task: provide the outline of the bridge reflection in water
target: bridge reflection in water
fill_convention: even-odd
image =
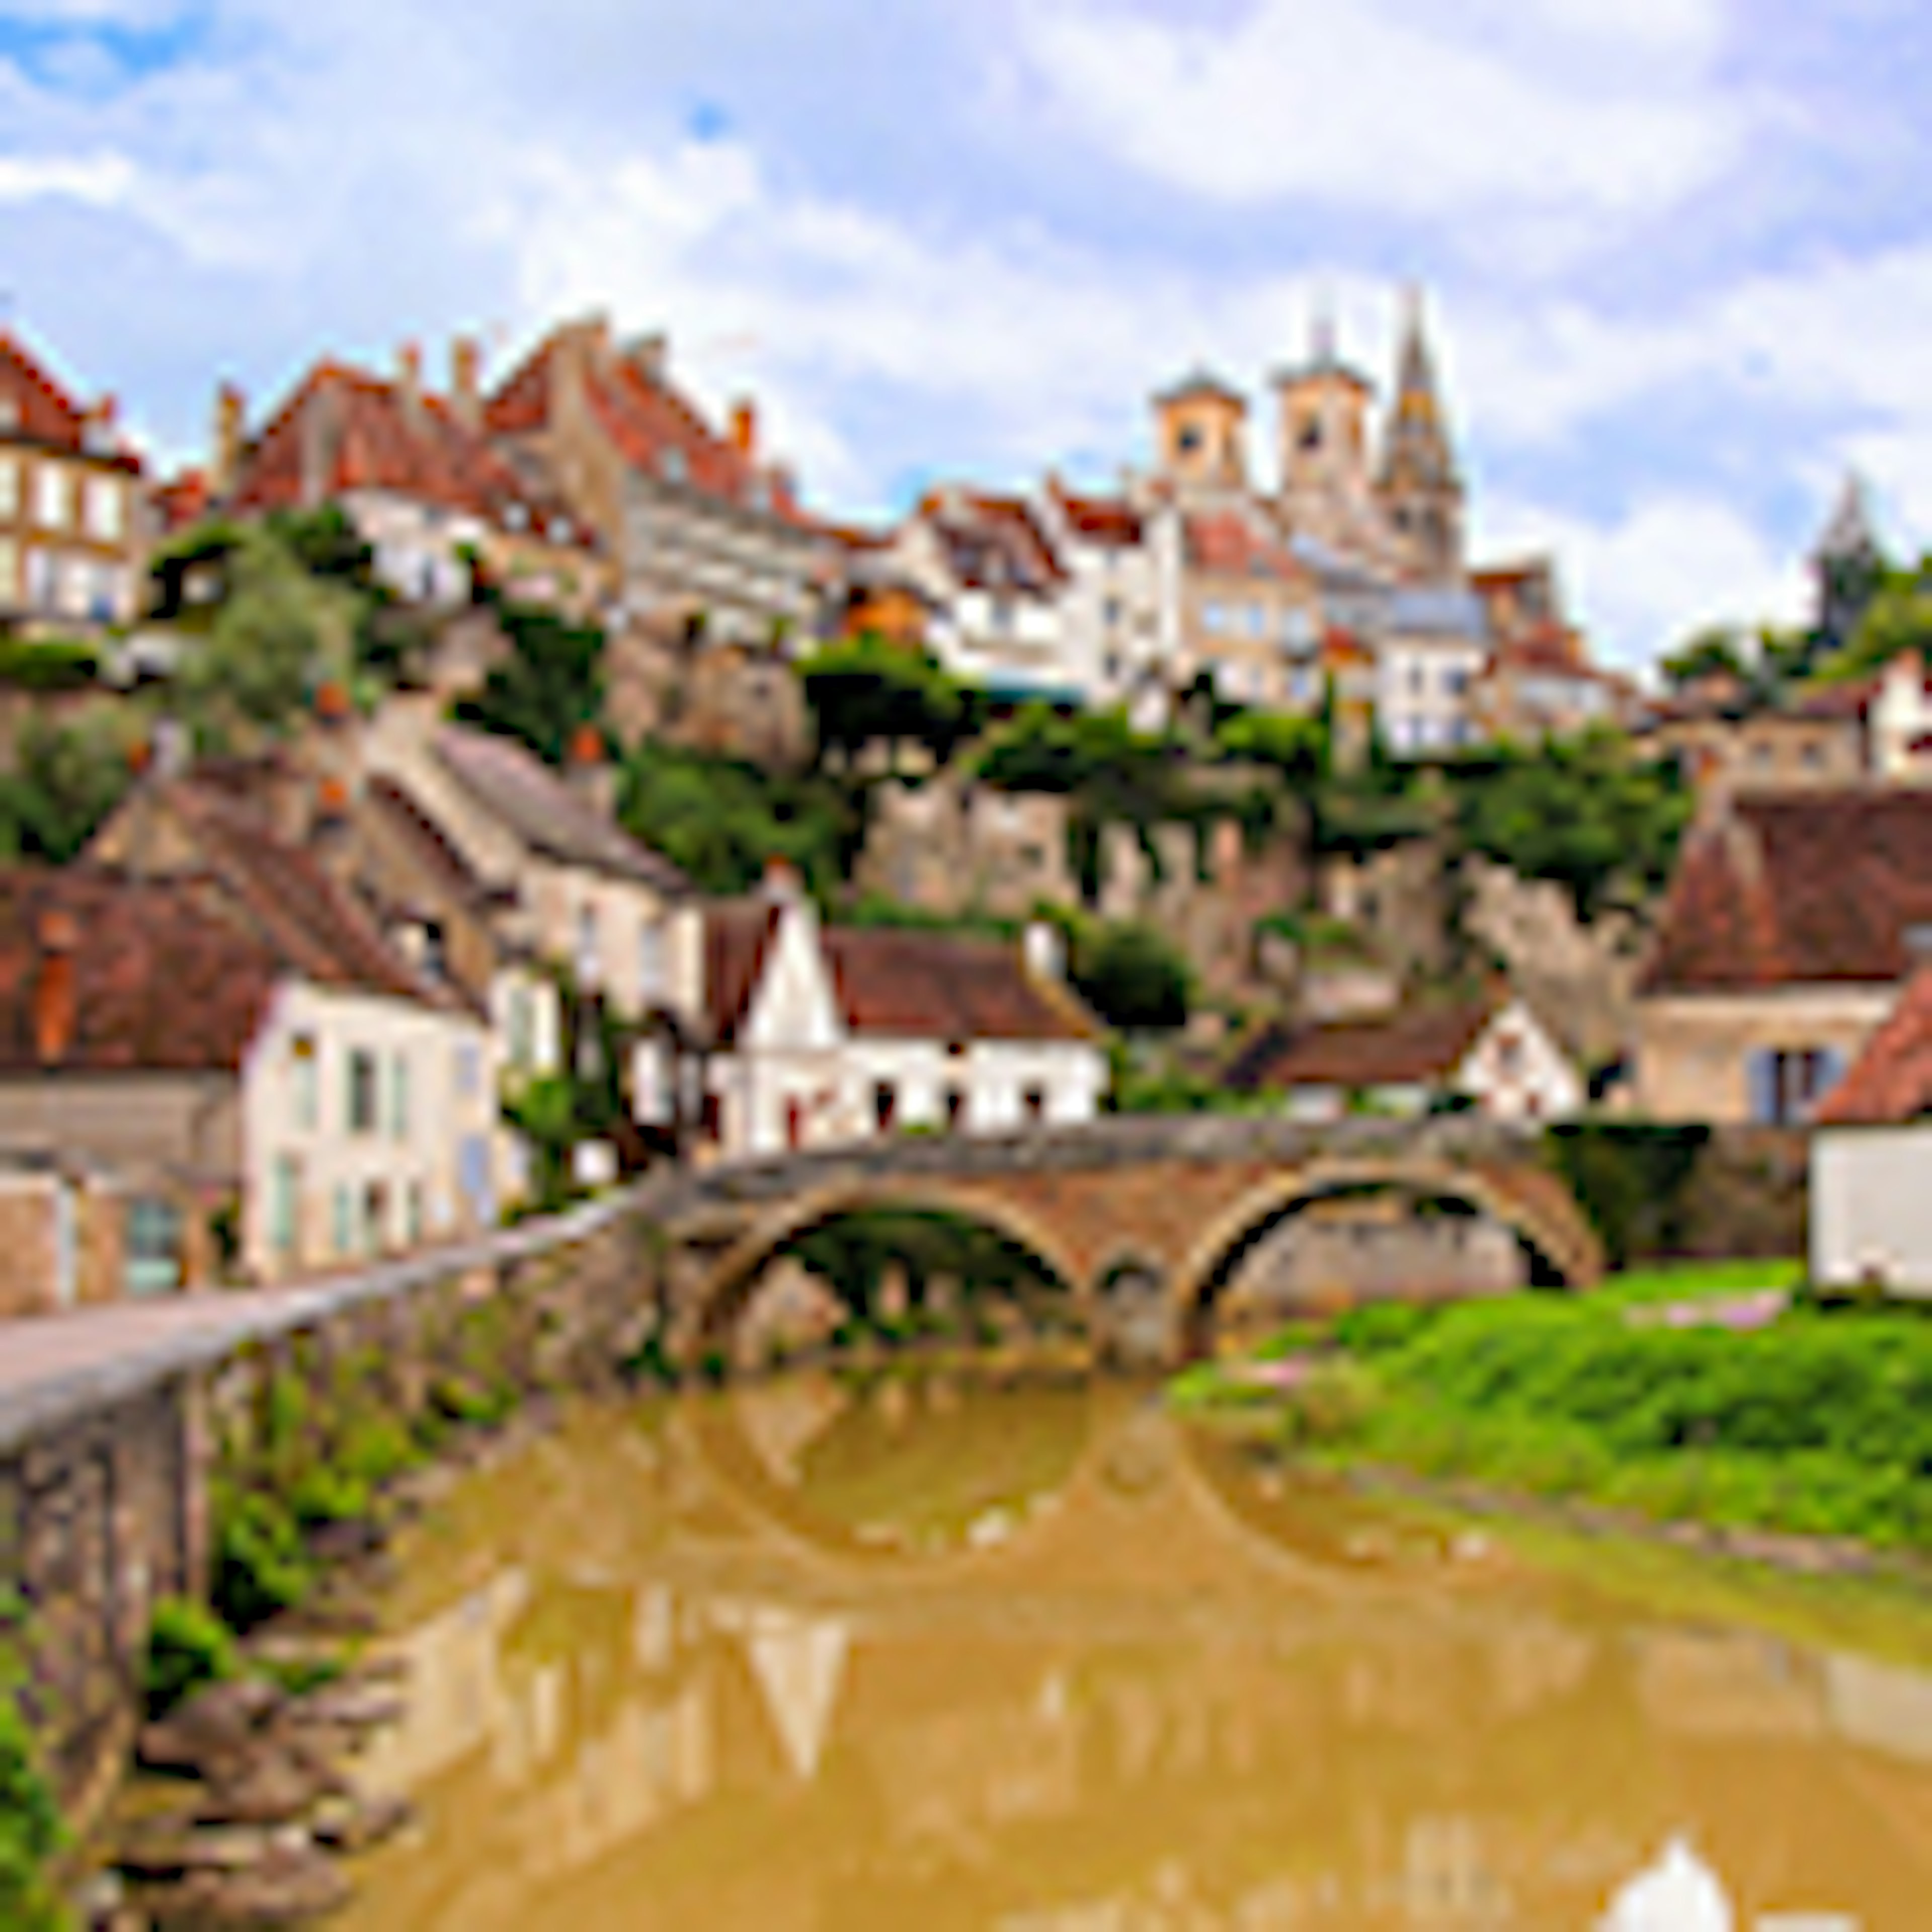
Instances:
[[[1127,1388],[1006,1388],[932,1376],[856,1385],[801,1378],[576,1426],[472,1485],[408,1554],[394,1642],[414,1666],[410,1714],[368,1768],[422,1801],[423,1833],[374,1861],[349,1932],[632,1932],[632,1928],[1003,1928],[1007,1932],[1192,1928],[1586,1928],[1681,1834],[1736,1900],[1741,1928],[1780,1914],[1879,1929],[1916,1925],[1932,1891],[1932,1675],[1616,1606],[1590,1586],[1538,1574],[1482,1540],[1387,1513],[1182,1429]]]

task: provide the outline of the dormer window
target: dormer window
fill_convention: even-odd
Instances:
[[[688,481],[689,472],[688,460],[682,449],[674,445],[664,448],[660,462],[661,473],[664,481],[675,485],[683,485]]]

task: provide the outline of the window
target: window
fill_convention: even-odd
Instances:
[[[362,1201],[361,1248],[364,1253],[377,1253],[387,1244],[388,1196],[386,1187],[381,1183],[370,1182],[364,1186]]]
[[[1470,674],[1466,667],[1453,666],[1445,670],[1444,679],[1444,687],[1450,694],[1460,696],[1466,692],[1470,681]]]
[[[958,1131],[965,1124],[967,1114],[966,1095],[957,1088],[946,1090],[944,1097],[944,1108],[946,1128],[950,1131]]]
[[[532,994],[527,986],[516,985],[510,991],[508,1008],[508,1058],[512,1068],[520,1072],[531,1068],[534,1058],[534,1021]]]
[[[348,1256],[352,1251],[353,1233],[352,1216],[352,1197],[347,1184],[338,1183],[332,1196],[332,1246],[337,1256]]]
[[[20,498],[20,465],[17,459],[10,456],[0,456],[0,517],[10,519],[17,516]]]
[[[1201,447],[1202,440],[1202,434],[1198,426],[1190,423],[1181,427],[1176,436],[1176,447],[1182,454],[1192,454]]]
[[[37,522],[44,528],[52,530],[64,529],[68,521],[70,503],[70,487],[65,472],[52,463],[43,464],[35,472],[35,514]]]
[[[475,1042],[464,1042],[455,1048],[452,1063],[452,1084],[458,1098],[466,1100],[476,1098],[482,1087],[482,1056]]]
[[[1748,1066],[1752,1118],[1761,1124],[1796,1126],[1808,1124],[1820,1102],[1837,1083],[1844,1070],[1843,1056],[1829,1049],[1789,1048],[1760,1051],[1750,1056]]]
[[[1036,1086],[1028,1088],[1022,1095],[1022,1109],[1024,1119],[1030,1123],[1037,1124],[1044,1120],[1046,1113],[1046,1095],[1043,1089]]]
[[[351,1051],[347,1060],[346,1119],[349,1132],[360,1133],[375,1132],[379,1125],[378,1069],[375,1054],[360,1048]]]
[[[19,556],[17,543],[12,536],[0,536],[0,604],[11,604],[19,596]]]
[[[318,1059],[316,1041],[312,1035],[298,1035],[290,1044],[290,1069],[292,1108],[296,1126],[304,1130],[313,1130],[319,1125]]]
[[[176,1292],[182,1283],[181,1226],[179,1214],[172,1201],[155,1197],[136,1197],[128,1202],[124,1228],[124,1288],[128,1295],[138,1298],[164,1294]]]
[[[1322,427],[1318,419],[1311,418],[1304,421],[1300,428],[1298,438],[1300,448],[1305,452],[1312,452],[1320,448],[1324,440]]]
[[[272,1168],[270,1202],[270,1240],[277,1255],[285,1258],[294,1256],[298,1242],[301,1184],[301,1165],[292,1156],[278,1155]]]
[[[878,1129],[881,1133],[891,1131],[897,1114],[898,1096],[896,1089],[891,1083],[881,1082],[874,1084],[873,1093],[874,1112]]]
[[[123,533],[124,516],[122,488],[118,480],[98,477],[88,480],[85,491],[85,520],[88,533],[101,542],[118,542]]]
[[[667,973],[666,937],[662,921],[650,918],[641,923],[639,933],[638,967],[638,988],[640,999],[646,1007],[662,1003],[665,997]]]
[[[1201,620],[1203,628],[1212,634],[1224,634],[1228,628],[1227,608],[1218,602],[1210,602],[1204,604],[1202,610]]]
[[[688,481],[689,474],[688,459],[682,448],[674,445],[665,448],[661,460],[661,470],[664,480],[674,485],[682,485]]]
[[[410,1068],[406,1054],[399,1052],[392,1055],[390,1064],[390,1129],[392,1138],[398,1141],[407,1140],[410,1127]]]
[[[1267,608],[1259,602],[1249,605],[1246,612],[1247,626],[1250,635],[1258,639],[1264,638],[1268,634]]]
[[[30,609],[42,612],[52,611],[55,602],[56,578],[56,559],[51,553],[39,548],[31,548],[26,552],[24,604]]]
[[[577,974],[582,986],[587,989],[596,987],[598,982],[598,928],[597,912],[594,905],[585,904],[579,910],[577,952]]]
[[[1121,620],[1123,609],[1120,600],[1117,597],[1110,596],[1104,600],[1102,608],[1102,622],[1110,630],[1118,626]]]

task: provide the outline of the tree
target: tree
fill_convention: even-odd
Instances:
[[[309,575],[333,580],[359,593],[373,593],[376,589],[374,549],[363,538],[352,518],[340,504],[331,501],[314,508],[278,511],[266,519],[268,531]]]
[[[507,658],[492,669],[478,694],[459,706],[459,716],[482,728],[518,740],[550,764],[560,764],[578,729],[599,721],[604,698],[604,634],[595,625],[574,622],[544,607],[499,601],[494,612],[512,648]]]
[[[1223,722],[1216,733],[1216,744],[1228,760],[1272,767],[1287,784],[1299,788],[1312,785],[1328,774],[1330,764],[1328,730],[1323,718],[1294,716],[1262,712],[1244,712]]]
[[[1707,679],[1724,677],[1744,682],[1750,676],[1741,632],[1732,626],[1712,626],[1698,632],[1676,652],[1662,658],[1658,666],[1662,676],[1674,688],[1681,688]]]
[[[1886,571],[1864,605],[1863,614],[1844,649],[1826,661],[1820,676],[1833,682],[1859,678],[1880,669],[1898,658],[1913,652],[1932,656],[1932,557],[1928,557],[1915,570]]]
[[[0,777],[0,856],[64,865],[75,858],[125,795],[133,780],[125,748],[111,726],[93,722],[58,728],[34,716],[21,728],[14,772]]]
[[[1192,975],[1186,961],[1163,933],[1145,924],[1082,922],[1073,928],[1068,978],[1096,1015],[1118,1030],[1129,1032],[1174,1030],[1186,1024],[1192,991]]]
[[[874,742],[920,743],[941,762],[950,758],[970,724],[970,710],[964,688],[930,657],[869,635],[853,641],[829,645],[802,664],[799,672],[814,718],[820,752],[835,748],[849,758]]]

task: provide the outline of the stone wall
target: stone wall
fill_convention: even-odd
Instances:
[[[461,1254],[391,1267],[319,1288],[224,1298],[223,1305],[178,1304],[167,1326],[121,1352],[96,1351],[90,1366],[12,1390],[0,1420],[0,1584],[17,1590],[30,1609],[32,1705],[70,1816],[86,1820],[117,1778],[137,1720],[140,1659],[154,1604],[166,1596],[200,1594],[208,1582],[212,1479],[249,1485],[272,1480],[271,1414],[299,1414],[313,1453],[326,1460],[356,1418],[374,1412],[405,1426],[459,1388],[506,1396],[598,1385],[639,1342],[650,1319],[650,1258],[640,1222],[620,1203],[478,1243]]]

